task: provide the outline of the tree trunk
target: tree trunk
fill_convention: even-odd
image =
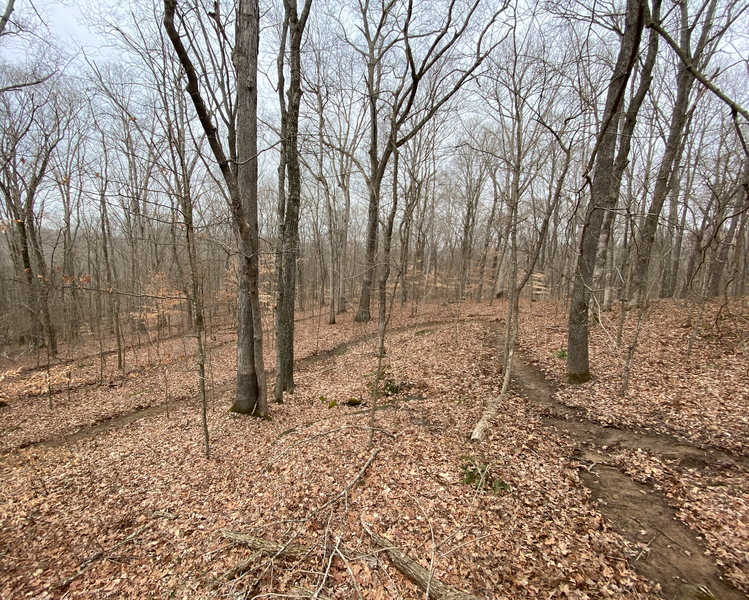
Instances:
[[[174,18],[177,0],[165,0],[164,26],[188,79],[187,90],[227,187],[234,224],[239,239],[238,290],[237,388],[235,401],[230,411],[267,417],[266,382],[262,349],[262,326],[259,297],[257,189],[257,61],[259,34],[259,8],[257,0],[240,0],[237,9],[235,43],[233,59],[237,75],[236,130],[230,122],[229,143],[234,161],[230,163],[219,140],[218,131],[200,93],[199,81],[192,62],[174,25]]]
[[[676,98],[672,113],[670,127],[657,177],[652,199],[636,245],[637,253],[635,258],[630,302],[636,305],[644,306],[647,301],[648,274],[659,221],[662,208],[674,182],[673,172],[683,143],[683,134],[689,119],[689,98],[695,78],[691,69],[682,63],[679,63],[676,85]],[[693,62],[705,67],[711,55],[703,56],[709,43],[714,43],[712,39],[708,40],[718,0],[711,0],[706,7],[701,35],[693,54]],[[689,25],[687,4],[682,2],[680,28],[681,32],[680,44],[681,50],[691,55],[691,35],[694,27]]]
[[[644,22],[642,5],[639,0],[628,0],[626,26],[613,76],[609,85],[602,127],[599,135],[594,177],[590,187],[590,198],[582,233],[571,298],[568,331],[567,379],[571,382],[584,382],[590,378],[588,338],[588,312],[593,282],[593,274],[604,215],[611,209],[616,196],[612,191],[614,158],[623,98],[639,47]]]
[[[301,42],[312,0],[306,0],[302,13],[298,16],[296,0],[284,0],[285,15],[283,41],[279,56],[279,95],[283,96],[283,56],[285,49],[286,30],[290,34],[289,57],[290,79],[287,93],[288,103],[285,111],[281,97],[282,125],[282,157],[279,169],[279,185],[283,186],[282,171],[285,165],[288,176],[288,193],[285,197],[284,223],[282,233],[282,257],[277,257],[277,261],[283,260],[281,279],[277,281],[279,293],[276,326],[276,381],[274,397],[276,402],[283,402],[283,392],[293,390],[294,338],[294,311],[295,307],[297,260],[299,241],[299,222],[301,187],[300,165],[298,151],[299,112],[302,93],[301,88]],[[283,197],[283,187],[279,191],[279,208]]]
[[[497,184],[496,169],[490,169],[490,174],[492,181],[493,196],[492,197],[492,206],[489,218],[486,225],[486,230],[483,247],[481,253],[479,266],[478,287],[476,297],[476,302],[481,302],[483,292],[486,262],[492,237],[492,231],[499,198],[499,192]]]
[[[237,358],[237,396],[233,411],[264,417],[268,414],[262,343],[263,339],[259,295],[259,289],[257,189],[258,175],[257,144],[257,65],[259,34],[259,9],[258,0],[240,0],[237,7],[236,40],[233,56],[237,77],[236,145],[237,156],[236,175],[237,197],[234,202],[240,240],[240,266],[238,347]]]
[[[728,211],[734,210],[734,214],[728,218],[730,222],[727,233],[720,239],[717,230],[713,235],[714,241],[718,246],[711,262],[707,290],[708,297],[716,297],[722,294],[720,285],[724,270],[729,258],[729,252],[733,246],[733,242],[738,225],[749,209],[749,196],[745,193],[749,186],[749,160],[745,160],[742,176],[734,191],[737,197],[733,207],[729,206]],[[715,227],[720,227],[720,222]]]

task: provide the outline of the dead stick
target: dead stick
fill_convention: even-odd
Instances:
[[[336,547],[335,551],[340,557],[343,561],[351,578],[354,588],[360,600],[364,600],[349,562],[343,553]]]
[[[261,556],[261,552],[254,552],[251,556],[232,567],[223,574],[220,578],[221,581],[228,581],[232,579],[238,574],[242,574],[249,570],[253,562]]]
[[[285,544],[270,541],[247,534],[222,529],[222,535],[226,538],[249,547],[259,553],[271,556],[271,561],[277,557],[288,558],[301,558],[311,552],[311,548],[290,544],[297,535],[299,531]],[[314,511],[304,520],[305,523],[318,513],[348,494],[350,490],[359,480],[369,467],[380,450],[375,449],[360,471],[344,488],[341,492]],[[252,557],[241,562],[223,575],[222,579],[226,581],[242,570],[246,570]]]
[[[433,577],[430,577],[430,572],[388,540],[370,529],[362,518],[361,522],[364,529],[370,536],[375,544],[386,553],[397,570],[428,593],[429,597],[439,600],[481,600],[477,596],[457,590]]]
[[[375,449],[372,453],[370,457],[353,480],[336,496],[311,513],[308,519],[332,504],[336,502],[341,498],[347,495],[350,490],[364,474],[379,452],[379,449]]]
[[[289,543],[284,544],[267,540],[244,533],[226,530],[222,530],[221,533],[223,537],[246,546],[259,553],[277,558],[299,558],[309,553],[310,549],[306,547]]]

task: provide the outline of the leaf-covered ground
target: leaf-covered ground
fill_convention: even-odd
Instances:
[[[719,448],[741,455],[749,455],[749,300],[738,297],[725,306],[722,300],[708,303],[699,324],[692,350],[688,353],[690,339],[697,324],[699,308],[681,301],[665,300],[653,304],[645,316],[630,374],[630,382],[626,396],[619,395],[627,353],[634,336],[638,319],[636,314],[630,314],[625,318],[621,345],[616,344],[620,312],[602,313],[600,323],[590,328],[591,381],[581,386],[569,386],[560,391],[559,397],[565,404],[585,409],[589,418],[604,424],[633,427],[683,438],[696,445]],[[565,302],[525,304],[521,324],[520,346],[540,365],[547,375],[563,385],[566,363],[564,357],[567,340],[567,311]]]
[[[271,405],[272,420],[260,421],[227,413],[232,391],[217,393],[208,406],[212,458],[205,460],[197,403],[172,399],[170,409],[114,430],[55,448],[22,445],[50,439],[142,406],[164,403],[164,366],[151,367],[154,380],[148,380],[147,360],[119,387],[84,385],[52,395],[52,410],[45,395],[9,399],[10,407],[0,410],[3,449],[10,450],[0,461],[0,598],[225,598],[247,590],[296,598],[317,590],[332,598],[424,598],[374,547],[361,522],[389,538],[445,582],[485,598],[654,598],[656,590],[627,566],[642,549],[628,545],[600,516],[576,472],[571,447],[543,425],[535,407],[526,400],[509,396],[485,441],[477,445],[466,441],[487,400],[496,397],[501,383],[497,351],[484,321],[504,318],[504,306],[456,305],[395,314],[387,341],[388,357],[381,410],[376,411],[373,447],[368,445],[372,376],[376,368],[374,325],[355,325],[347,314],[333,327],[314,317],[297,322],[297,358],[319,357],[302,363],[295,376],[298,389],[281,405]],[[223,530],[240,531],[273,541],[305,545],[310,551],[301,559],[256,558],[244,573],[223,577],[253,553],[223,536]],[[523,347],[552,372],[556,359],[533,331],[558,327],[564,308],[533,304],[533,330],[523,330]],[[162,356],[184,354],[182,370],[170,367],[168,387],[189,396],[195,387],[188,342],[174,341],[175,348],[161,347]],[[233,352],[229,331],[218,335],[212,357],[215,385],[231,379]],[[716,498],[710,510],[726,522],[746,524],[746,506],[732,505],[730,516],[723,513],[727,499]],[[650,412],[645,412],[621,423],[649,426]],[[717,536],[718,559],[736,560]],[[634,370],[631,394],[640,382]],[[272,350],[268,346],[267,364],[273,366]],[[685,515],[702,514],[686,505]]]
[[[564,386],[565,361],[560,350],[566,349],[566,306],[562,303],[535,303],[525,306],[520,343],[527,356],[540,365],[547,375],[562,386],[556,397],[566,405],[582,409],[588,418],[602,424],[670,435],[704,448],[719,448],[739,457],[749,458],[749,298],[732,298],[729,303],[719,300],[708,302],[699,321],[699,307],[680,301],[665,300],[655,303],[645,315],[630,373],[630,382],[626,395],[620,395],[626,357],[637,327],[637,315],[626,315],[621,344],[616,345],[621,312],[604,313],[590,331],[592,381],[580,386]],[[725,568],[729,582],[749,594],[749,470],[741,464],[710,464],[695,468],[648,451],[644,448],[638,451],[622,451],[614,457],[616,464],[638,481],[646,482],[665,493],[680,519],[703,535],[718,564]],[[691,353],[688,345],[694,335]]]

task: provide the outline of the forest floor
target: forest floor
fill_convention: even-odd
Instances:
[[[263,421],[230,413],[235,352],[231,328],[211,334],[209,411],[211,459],[205,460],[191,338],[149,339],[128,349],[124,376],[109,354],[103,369],[95,348],[66,353],[72,360],[36,370],[26,356],[0,363],[0,453],[0,598],[238,598],[249,597],[422,598],[425,593],[401,575],[374,540],[378,532],[427,569],[436,589],[441,582],[483,598],[674,598],[684,593],[684,584],[705,585],[720,599],[743,598],[749,590],[749,303],[735,299],[707,305],[688,357],[687,349],[698,314],[682,303],[660,301],[645,315],[626,396],[618,396],[625,358],[638,320],[631,314],[624,322],[622,343],[616,346],[617,313],[605,314],[591,330],[592,381],[578,387],[563,384],[566,319],[564,303],[523,301],[513,392],[507,396],[484,441],[472,444],[468,439],[487,402],[495,398],[501,386],[501,350],[506,304],[422,306],[413,317],[409,307],[393,315],[387,340],[387,365],[373,439],[369,446],[376,324],[353,324],[351,313],[340,315],[338,325],[326,325],[325,314],[299,316],[296,339],[296,390]],[[273,369],[273,350],[267,345],[266,366]]]

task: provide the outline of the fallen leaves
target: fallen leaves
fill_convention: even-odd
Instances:
[[[524,314],[520,321],[521,332],[520,345],[548,376],[562,384],[557,398],[569,406],[581,408],[590,419],[600,423],[635,428],[681,437],[697,445],[717,448],[746,455],[749,451],[749,360],[746,352],[746,341],[749,337],[749,322],[718,319],[723,300],[708,302],[691,355],[687,355],[692,328],[688,327],[689,307],[681,301],[663,300],[653,303],[644,322],[630,376],[629,390],[625,398],[619,395],[627,349],[636,328],[637,315],[628,315],[624,322],[622,342],[617,348],[616,341],[620,318],[618,311],[600,314],[597,323],[591,323],[590,346],[592,381],[580,386],[564,386],[566,362],[554,354],[567,343],[567,311],[564,303],[533,303],[532,315]],[[733,299],[736,305],[741,306],[741,299]]]
[[[482,443],[470,444],[467,439],[485,404],[497,395],[501,371],[492,338],[479,319],[495,319],[501,307],[471,306],[471,321],[455,321],[455,307],[429,307],[430,314],[409,320],[407,313],[396,314],[386,343],[393,394],[383,400],[376,414],[375,449],[367,448],[371,377],[376,365],[374,325],[354,325],[349,315],[330,327],[317,315],[297,323],[297,388],[281,405],[272,405],[270,422],[227,414],[231,391],[217,393],[208,407],[213,459],[203,459],[198,404],[183,402],[125,426],[57,448],[19,447],[134,408],[134,389],[163,390],[163,370],[139,368],[139,376],[110,391],[111,404],[82,387],[75,402],[81,412],[52,411],[41,419],[47,429],[32,429],[40,399],[14,400],[14,417],[28,418],[26,436],[3,441],[13,451],[0,462],[0,531],[0,597],[61,597],[54,584],[78,573],[93,555],[104,553],[67,586],[67,598],[208,598],[247,592],[342,598],[422,598],[424,594],[377,554],[360,521],[389,538],[441,582],[484,598],[654,598],[652,586],[627,567],[628,545],[600,518],[568,457],[573,451],[568,443],[550,434],[528,403],[510,394]],[[307,549],[304,555],[251,558],[254,551],[225,538],[227,529],[269,542]],[[492,478],[507,485],[496,490],[460,482],[466,455],[491,465]],[[217,383],[229,380],[233,356],[229,338],[213,355]],[[194,374],[169,366],[169,389],[194,390]],[[668,469],[648,462],[651,478],[668,477]],[[177,347],[161,350],[177,358]],[[345,340],[361,339],[335,351]],[[361,406],[346,405],[354,397]]]
[[[717,448],[745,458],[749,453],[749,361],[746,353],[747,321],[719,319],[726,309],[722,300],[709,301],[690,356],[687,351],[692,330],[685,325],[689,318],[680,302],[664,300],[653,305],[645,322],[633,364],[629,391],[625,398],[618,395],[628,339],[633,333],[635,317],[625,320],[623,341],[619,349],[613,342],[620,316],[616,312],[602,315],[598,323],[591,328],[591,361],[594,380],[580,386],[564,386],[565,362],[554,353],[566,344],[565,312],[563,304],[533,304],[533,328],[528,318],[521,318],[522,348],[554,379],[562,384],[556,398],[568,406],[583,410],[587,418],[602,424],[670,435],[704,448]],[[634,478],[664,492],[682,520],[703,534],[711,552],[731,583],[745,592],[749,592],[749,538],[747,534],[749,507],[745,499],[749,484],[749,470],[740,464],[706,465],[699,469],[641,449],[636,451],[621,451],[616,456],[616,465]],[[738,298],[730,301],[738,307],[742,300]]]

